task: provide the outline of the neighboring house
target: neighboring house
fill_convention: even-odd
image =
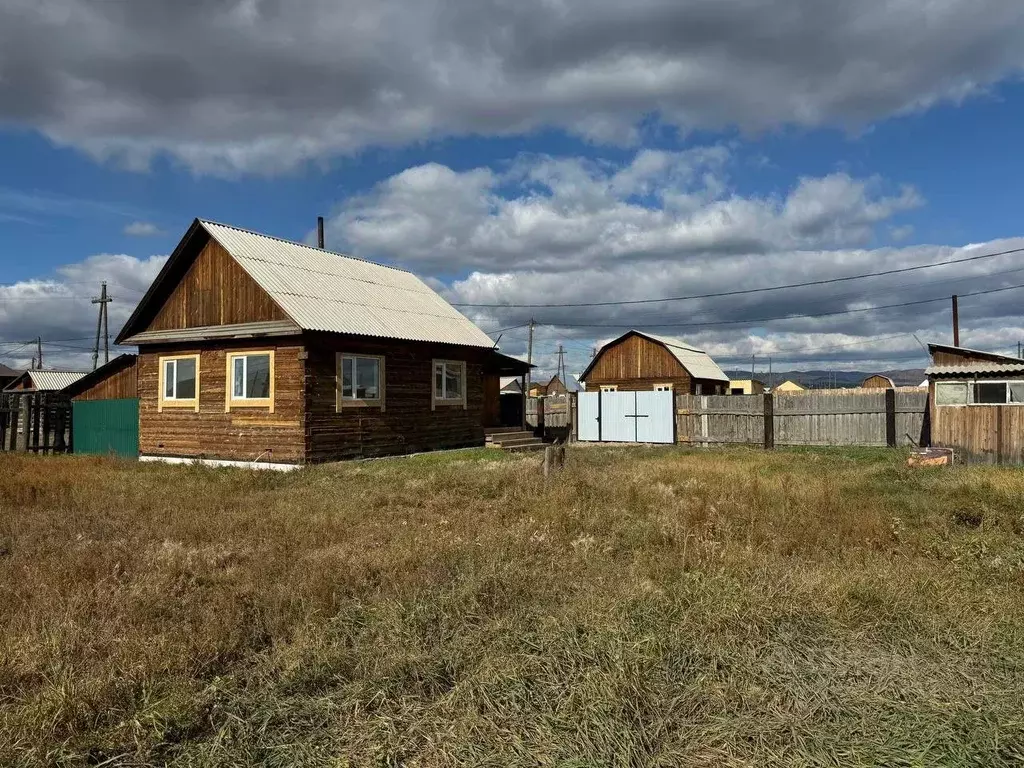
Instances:
[[[72,414],[74,454],[114,455],[126,458],[138,458],[139,445],[138,355],[125,354],[116,357],[67,387],[65,394],[72,400]]]
[[[13,369],[0,363],[0,391],[1,391],[16,380],[20,376],[25,372],[23,371]]]
[[[773,388],[773,393],[796,393],[805,391],[805,387],[791,380],[787,380]]]
[[[36,393],[60,393],[66,388],[87,374],[82,371],[47,369],[35,369],[23,372],[13,381],[4,388],[5,393],[21,394]]]
[[[940,344],[928,344],[933,363],[926,371],[929,383],[929,406],[931,445],[951,449],[962,459],[971,462],[1023,464],[1024,458],[1024,400],[1024,361],[1014,357]]]
[[[490,338],[412,273],[225,225],[195,219],[120,333],[117,344],[138,346],[139,446],[141,458],[289,465],[483,445],[485,427],[500,421],[500,376],[526,374],[529,365],[496,352]]]
[[[891,378],[880,374],[875,374],[869,376],[864,379],[860,386],[861,388],[876,389],[895,389],[896,385]]]
[[[500,377],[500,383],[501,387],[499,392],[503,395],[508,394],[522,394],[522,381],[520,377]]]
[[[66,389],[85,375],[83,371],[33,369],[24,372],[4,388],[3,392],[7,397],[12,427],[8,432],[6,423],[0,430],[0,444],[13,450],[50,451],[64,452],[67,448],[70,419],[70,405]]]
[[[707,353],[678,339],[632,330],[602,346],[580,377],[588,391],[625,391],[670,390],[682,394],[725,394],[730,380]]]
[[[542,397],[546,395],[546,384],[543,384],[535,382],[531,382],[527,395],[532,398]]]
[[[745,379],[743,380],[730,380],[729,385],[729,394],[736,395],[750,395],[763,394],[765,390],[765,386],[764,382],[754,379]]]
[[[566,394],[567,393],[577,393],[582,391],[582,387],[575,377],[571,374],[564,374],[565,382],[562,381],[562,377],[556,373],[544,388],[546,396]]]

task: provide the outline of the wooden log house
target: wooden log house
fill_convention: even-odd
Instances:
[[[677,394],[708,395],[727,394],[730,380],[707,353],[679,339],[632,330],[602,346],[580,378],[588,391],[648,391],[671,390]]]
[[[525,375],[529,365],[496,352],[493,341],[413,273],[213,222],[195,220],[116,339],[118,344],[138,346],[139,449],[142,460],[195,460],[275,467],[483,445],[485,428],[500,423],[500,376]]]

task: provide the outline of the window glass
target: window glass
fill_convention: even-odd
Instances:
[[[967,405],[968,384],[965,382],[937,382],[935,388],[936,405]]]
[[[242,399],[245,395],[244,389],[245,377],[245,357],[235,357],[233,360],[233,397]]]
[[[974,386],[974,402],[980,404],[1005,404],[1007,401],[1006,389],[1006,382],[977,382]]]
[[[434,371],[434,383],[435,397],[442,400],[444,396],[444,373],[445,367],[443,363],[436,363]]]
[[[379,399],[379,361],[374,358],[358,358],[354,361],[355,367],[355,375],[356,395],[357,399],[365,399],[372,400]]]
[[[347,357],[342,357],[342,398],[353,398],[353,373],[354,359]]]
[[[1014,403],[1024,403],[1024,381],[1008,382],[1009,396],[1009,402]]]
[[[373,357],[342,356],[341,361],[341,399],[358,400],[379,400],[382,396],[382,386],[380,372],[381,359]]]
[[[249,355],[244,358],[246,366],[245,379],[245,390],[244,397],[248,399],[266,399],[270,397],[270,356],[266,354],[260,355]]]
[[[164,382],[165,389],[164,394],[165,399],[173,399],[175,390],[175,360],[165,361]]]
[[[196,362],[194,358],[188,358],[175,361],[175,388],[174,399],[194,399],[196,395]]]
[[[461,365],[446,364],[445,369],[445,398],[450,399],[460,398],[462,389],[461,374]]]

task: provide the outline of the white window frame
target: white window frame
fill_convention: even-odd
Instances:
[[[654,383],[653,386],[653,391],[660,392],[666,391],[670,392],[674,391],[674,383]]]
[[[615,384],[603,384],[599,386],[599,392],[617,392],[619,387]]]
[[[229,412],[236,408],[267,408],[270,413],[274,413],[275,377],[275,357],[274,350],[246,350],[228,352],[226,356],[226,375],[225,412]],[[269,356],[269,397],[263,398],[236,397],[234,393],[234,373],[235,369],[234,361],[239,358],[247,358],[251,356]],[[243,374],[243,387],[247,376],[247,360]]]
[[[190,354],[163,356],[158,356],[158,412],[162,412],[166,408],[190,409],[199,412],[200,384],[200,364],[201,356],[196,353]],[[165,385],[167,364],[173,362],[175,369],[175,396],[177,387],[176,380],[177,362],[181,360],[195,360],[195,397],[188,398],[167,397]]]
[[[1004,380],[988,379],[960,379],[950,380],[942,379],[934,382],[936,388],[935,405],[942,408],[953,407],[995,407],[1006,406],[1015,407],[1024,406],[1024,402],[1013,402],[1009,401],[1010,393],[1010,384],[1019,384],[1024,385],[1024,379],[1008,379]],[[973,398],[973,387],[977,384],[1004,384],[1006,401],[993,403],[989,402],[939,403],[937,396],[937,387],[944,384],[951,384],[966,385],[968,389],[968,399]]]
[[[386,378],[385,360],[384,356],[372,355],[359,353],[339,352],[336,355],[336,411],[340,412],[345,409],[354,408],[380,408],[381,412],[385,410]],[[363,359],[376,360],[378,367],[378,397],[372,399],[349,397],[344,397],[342,367],[344,358],[356,361]],[[358,368],[359,363],[355,362],[353,372]],[[353,394],[355,391],[355,380],[353,380]]]
[[[465,410],[467,406],[467,397],[468,381],[466,365],[465,361],[433,359],[430,371],[431,405],[432,410],[439,406],[460,406]],[[439,398],[436,386],[436,374],[438,365],[443,366],[442,375],[442,390],[446,389],[447,374],[449,367],[458,369],[461,381],[461,394],[456,397],[447,397],[444,390]]]

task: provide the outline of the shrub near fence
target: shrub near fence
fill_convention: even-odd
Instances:
[[[706,396],[679,395],[676,399],[677,442],[702,445],[729,444],[808,446],[871,446],[919,445],[927,443],[926,426],[927,392],[919,390],[857,390],[820,393],[806,392],[797,394]]]

